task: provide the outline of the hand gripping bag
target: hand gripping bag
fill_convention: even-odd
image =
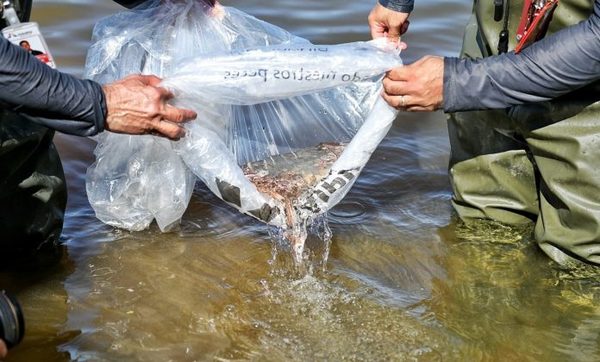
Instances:
[[[96,161],[88,171],[87,190],[92,205],[100,219],[110,224],[129,229],[144,229],[154,217],[163,230],[178,222],[189,201],[196,175],[219,197],[242,212],[274,226],[295,230],[291,237],[301,241],[304,228],[314,217],[327,211],[343,198],[392,124],[397,113],[380,98],[382,74],[401,63],[397,51],[384,42],[358,42],[335,45],[316,45],[235,9],[218,5],[214,7],[200,1],[148,2],[142,7],[107,18],[97,25],[94,32],[94,43],[89,52],[86,67],[88,77],[106,83],[132,73],[151,73],[164,77],[163,85],[175,94],[174,105],[196,110],[198,118],[187,125],[187,136],[180,141],[172,142],[152,136],[101,135],[96,152]]]

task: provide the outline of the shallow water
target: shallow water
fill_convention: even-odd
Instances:
[[[14,290],[24,307],[28,330],[24,342],[10,353],[9,361],[80,361],[307,360],[446,360],[591,361],[600,359],[600,291],[598,276],[587,270],[562,271],[550,262],[531,241],[531,228],[511,229],[491,222],[467,226],[453,221],[446,170],[448,145],[443,114],[402,114],[344,201],[330,212],[328,218],[333,237],[330,250],[317,240],[308,240],[307,247],[313,251],[313,265],[324,266],[298,274],[287,253],[272,242],[265,225],[238,213],[198,185],[180,229],[163,235],[155,226],[148,231],[132,233],[113,229],[96,220],[85,196],[84,172],[93,159],[94,141],[61,135],[57,139],[69,183],[70,197],[64,235],[68,255],[59,266],[41,273],[0,274],[0,286]],[[338,43],[369,38],[366,20],[372,1],[276,1],[240,0],[224,2],[318,43]],[[36,1],[32,18],[40,23],[60,69],[81,76],[92,24],[120,8],[109,1]],[[403,60],[410,62],[427,53],[450,55],[458,53],[461,34],[470,9],[468,1],[419,0],[413,16]]]

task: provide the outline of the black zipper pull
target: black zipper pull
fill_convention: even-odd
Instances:
[[[506,53],[508,50],[509,37],[509,33],[507,29],[503,29],[499,34],[498,46],[498,50],[497,48],[499,54],[504,53]]]
[[[509,33],[508,29],[509,15],[510,0],[494,0],[494,20],[499,21],[503,20],[503,29],[500,31],[498,39],[497,50],[499,54],[505,53],[508,51],[509,41]]]
[[[504,0],[494,0],[494,19],[495,21],[499,21],[502,20],[503,16],[504,6]]]

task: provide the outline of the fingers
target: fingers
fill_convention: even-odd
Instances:
[[[383,29],[380,22],[377,19],[377,4],[371,11],[368,16],[368,17],[367,21],[369,26],[372,38],[373,39],[375,39],[383,36]]]
[[[168,101],[174,97],[174,94],[165,88],[161,87],[152,86],[145,89],[149,94],[148,98],[149,102],[146,110],[151,111],[146,115],[154,120],[157,119],[175,123],[183,123],[194,119],[198,116],[195,111],[187,109],[178,108],[168,103]]]
[[[5,357],[6,359],[7,353],[8,351],[6,346],[4,342],[5,341],[0,340],[0,361],[3,361]]]
[[[180,123],[188,121],[195,119],[197,115],[194,111],[190,110],[177,108],[171,105],[167,104],[166,105],[162,113],[162,117],[167,120],[173,122]]]
[[[185,129],[180,123],[186,122],[195,119],[197,115],[195,111],[177,108],[171,105],[166,104],[163,111],[161,113],[161,117],[157,119],[154,123],[153,131],[150,133],[159,136],[167,137],[172,140],[178,140],[185,136]]]
[[[148,75],[133,75],[113,83],[107,84],[102,87],[105,94],[107,109],[107,115],[105,121],[105,129],[112,132],[129,134],[133,135],[150,134],[166,137],[172,139],[179,139],[185,135],[185,131],[180,123],[195,119],[198,114],[191,110],[177,108],[166,103],[175,96],[169,90],[159,86],[161,81],[159,77]]]
[[[392,80],[387,77],[382,80],[384,90],[386,93],[395,95],[406,94],[407,82],[402,81],[398,81]]]
[[[393,80],[388,75],[382,80],[383,88],[382,96],[389,105],[399,110],[406,111],[419,111],[420,105],[419,106],[417,97],[413,96],[411,86],[409,82],[402,80]],[[393,70],[398,70],[405,67],[400,67]]]
[[[157,88],[162,81],[162,79],[154,75],[140,75],[140,81],[146,85],[152,86]]]
[[[400,37],[400,30],[401,24],[390,24],[389,29],[388,27],[388,32],[387,36],[390,41],[394,42],[398,42]]]
[[[385,36],[385,34],[386,28],[380,24],[376,23],[377,24],[373,24],[370,26],[371,36],[374,39],[380,38]]]
[[[407,102],[406,90],[407,82],[399,79],[404,78],[405,66],[400,66],[391,70],[382,81],[383,87],[382,98],[391,106],[400,110],[406,110]]]
[[[154,124],[154,130],[148,133],[158,136],[162,136],[168,138],[172,140],[178,140],[185,136],[185,129],[180,125],[167,121],[158,119]]]
[[[383,99],[391,106],[401,111],[416,112],[422,112],[435,110],[432,107],[424,106],[418,103],[418,99],[409,95],[396,95],[383,92],[382,95]]]
[[[410,65],[405,65],[407,66],[402,66],[396,67],[389,71],[386,76],[386,79],[396,81],[405,81],[409,79],[411,73],[411,69]]]
[[[408,96],[403,96],[391,94],[384,91],[382,94],[383,99],[391,106],[399,110],[405,111],[411,109],[409,109]]]
[[[162,80],[158,77],[154,75],[132,74],[123,78],[120,82],[131,85],[132,84],[140,84],[149,86],[153,86],[155,87],[159,85]]]
[[[156,117],[152,123],[152,129],[147,133],[168,138],[172,140],[178,140],[185,136],[185,130],[181,123],[189,121],[196,118],[197,114],[191,110],[177,108],[166,103],[162,112]]]
[[[153,86],[155,90],[158,94],[158,101],[164,104],[164,108],[161,114],[163,118],[169,121],[179,123],[195,119],[197,115],[195,111],[184,109],[180,109],[166,103],[168,101],[173,98],[174,98],[174,94],[166,88],[158,86],[162,80],[155,76],[148,76],[149,85]]]

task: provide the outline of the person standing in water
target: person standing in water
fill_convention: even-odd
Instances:
[[[0,37],[0,146],[0,268],[42,268],[59,260],[63,252],[60,241],[67,199],[65,178],[59,156],[53,142],[54,130],[80,136],[91,136],[104,131],[131,134],[152,134],[173,139],[181,138],[186,134],[182,123],[197,117],[194,111],[175,108],[167,103],[174,95],[159,86],[160,78],[149,75],[132,75],[109,84],[101,85],[93,81],[79,79],[51,68],[38,60],[31,50],[11,43],[4,36]],[[6,344],[0,339],[0,361],[7,356]],[[129,7],[136,5],[142,1],[117,1]]]
[[[555,1],[525,2],[535,7],[526,12],[510,0],[498,2],[475,1],[473,15],[466,29],[460,58],[427,56],[409,65],[392,70],[384,80],[384,96],[390,105],[407,111],[429,111],[442,108],[449,113],[448,122],[451,150],[449,170],[453,193],[452,203],[461,220],[490,219],[509,224],[535,223],[535,239],[542,250],[555,261],[563,265],[591,264],[600,266],[600,178],[597,171],[600,167],[600,70],[600,1],[562,0],[555,10]],[[394,0],[382,1],[372,10],[369,22],[374,36],[394,36],[406,29],[407,11],[395,11]],[[536,34],[536,43],[522,45],[526,35]],[[410,8],[411,1],[398,1]],[[550,35],[543,37],[546,27]]]

